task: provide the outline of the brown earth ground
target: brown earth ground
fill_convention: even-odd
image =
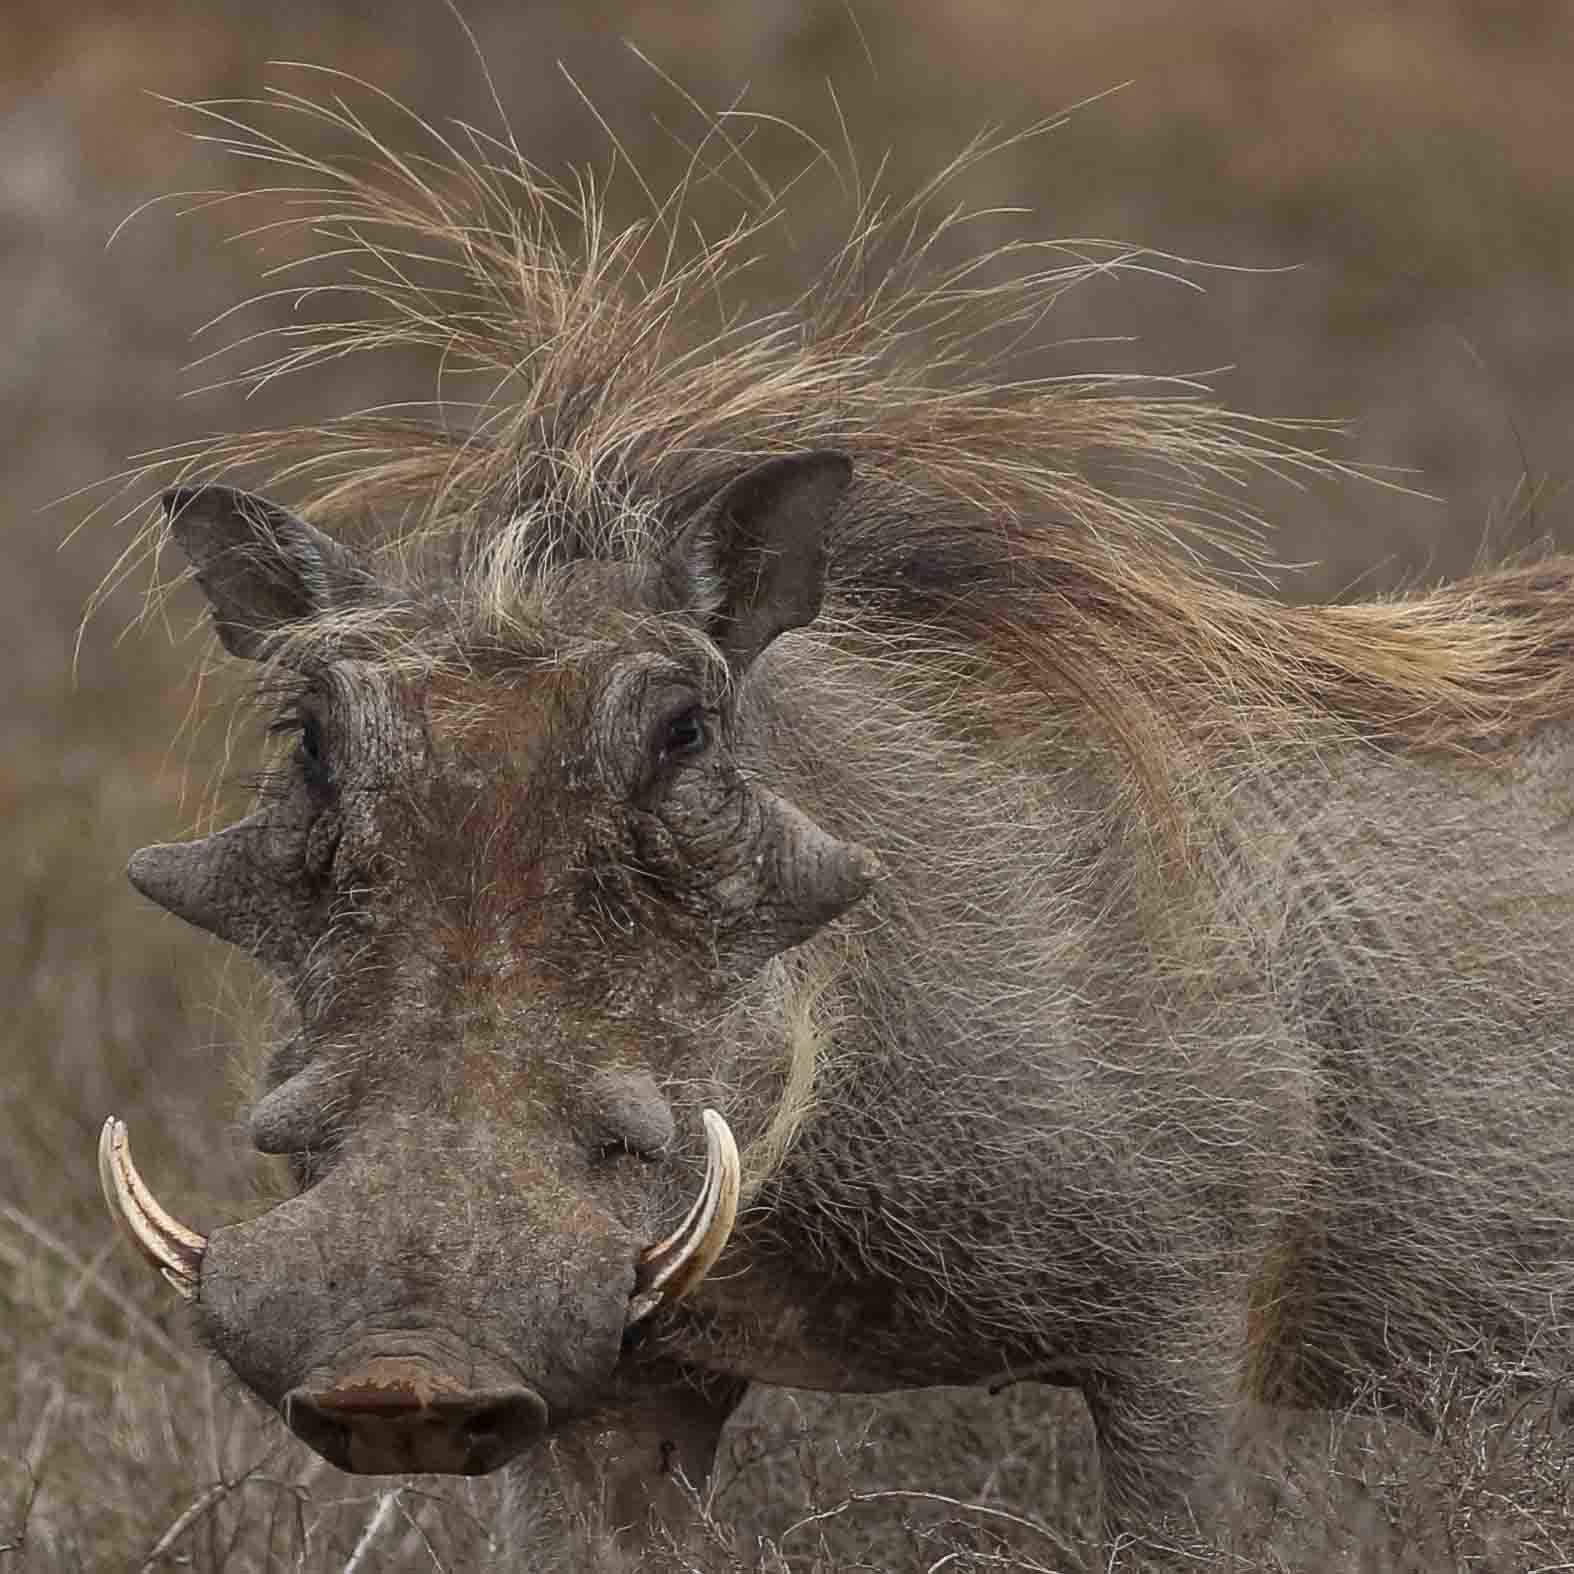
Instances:
[[[105,245],[129,211],[164,193],[231,187],[246,180],[159,98],[247,97],[294,78],[269,60],[313,60],[358,73],[433,118],[487,116],[481,79],[460,27],[436,0],[282,0],[276,5],[10,1],[0,22],[0,445],[7,485],[0,732],[0,1144],[0,1570],[476,1570],[498,1566],[485,1529],[493,1487],[344,1478],[290,1443],[201,1357],[171,1301],[110,1234],[91,1156],[106,1111],[131,1120],[150,1179],[199,1228],[221,1223],[265,1187],[239,1121],[252,980],[239,961],[136,899],[120,874],[130,850],[193,825],[220,753],[223,727],[183,733],[198,642],[136,620],[147,575],[135,572],[77,635],[84,606],[133,534],[104,515],[61,544],[88,505],[56,500],[123,467],[129,454],[219,431],[387,399],[400,374],[350,366],[242,403],[231,393],[191,398],[194,329],[255,285],[258,260],[219,213],[151,209]],[[548,171],[609,158],[584,94],[633,148],[657,188],[680,167],[693,116],[629,41],[710,109],[746,102],[853,148],[871,171],[888,148],[893,190],[928,176],[986,122],[1016,128],[1128,83],[969,177],[970,203],[1031,208],[988,233],[1109,237],[1230,266],[1189,270],[1200,291],[1141,275],[1095,281],[1066,300],[1029,369],[1208,373],[1222,400],[1256,413],[1347,422],[1346,457],[1399,471],[1411,490],[1263,488],[1251,503],[1275,522],[1286,595],[1328,597],[1438,576],[1544,533],[1574,545],[1568,436],[1574,431],[1574,32],[1565,0],[1325,0],[920,0],[914,4],[471,0],[466,9],[521,144]],[[701,1547],[670,1565],[784,1569],[1071,1569],[1092,1499],[1090,1438],[1076,1403],[1028,1385],[1004,1393],[878,1401],[778,1395],[752,1402],[735,1427]],[[1300,1419],[1267,1457],[1231,1567],[1241,1570],[1524,1570],[1574,1567],[1574,1499],[1554,1407],[1539,1403],[1415,1438],[1385,1421]],[[779,299],[846,215],[810,184],[802,221],[754,288]],[[806,154],[772,133],[758,154],[781,177]],[[186,631],[195,605],[177,597],[170,626]]]

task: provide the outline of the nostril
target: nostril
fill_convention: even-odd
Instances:
[[[481,1405],[464,1417],[460,1425],[473,1473],[485,1473],[512,1458],[542,1436],[546,1429],[547,1412],[544,1403],[529,1389],[522,1390]]]
[[[507,1462],[546,1432],[546,1403],[528,1387],[433,1392],[428,1383],[368,1382],[364,1373],[355,1378],[320,1390],[295,1389],[281,1406],[287,1425],[329,1461],[349,1472],[373,1474],[415,1473],[486,1474]]]
[[[351,1471],[348,1427],[343,1422],[321,1408],[302,1390],[296,1389],[285,1396],[281,1409],[286,1426],[327,1461],[343,1470]]]

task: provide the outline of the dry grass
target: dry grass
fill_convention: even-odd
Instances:
[[[110,1294],[104,1302],[125,1332],[90,1332],[94,1311],[74,1307],[65,1339],[36,1331],[6,1442],[0,1547],[20,1569],[188,1568],[232,1574],[273,1571],[639,1568],[730,1574],[846,1574],[853,1570],[954,1569],[1095,1574],[1084,1548],[1096,1498],[1088,1426],[1077,1400],[1028,1385],[1001,1396],[946,1393],[878,1400],[775,1394],[753,1399],[735,1423],[713,1487],[694,1496],[694,1528],[680,1544],[656,1530],[639,1560],[617,1551],[603,1525],[584,1525],[573,1547],[500,1538],[501,1496],[495,1483],[421,1478],[403,1481],[341,1477],[179,1352],[139,1309]],[[1440,1436],[1423,1440],[1389,1419],[1362,1417],[1280,1419],[1253,1439],[1234,1489],[1243,1505],[1216,1566],[1246,1574],[1438,1574],[1523,1574],[1569,1567],[1574,1510],[1567,1416],[1544,1395],[1449,1418]],[[83,1265],[71,1263],[63,1282],[79,1284]]]
[[[175,746],[189,702],[189,648],[170,650],[158,628],[121,638],[140,605],[131,585],[76,640],[79,612],[125,542],[100,524],[57,552],[73,510],[37,510],[148,447],[400,397],[398,376],[329,365],[309,390],[179,403],[190,330],[237,295],[254,262],[220,243],[218,216],[147,216],[103,249],[127,211],[161,192],[229,183],[143,89],[185,97],[256,93],[267,57],[311,57],[352,68],[434,116],[479,114],[479,86],[458,30],[436,4],[395,5],[368,21],[353,7],[187,8],[167,0],[127,17],[106,2],[8,13],[0,257],[8,330],[0,352],[0,446],[10,484],[9,575],[0,585],[8,680],[0,694],[0,824],[7,828],[0,899],[0,1574],[16,1570],[470,1570],[551,1566],[551,1548],[498,1548],[495,1484],[348,1479],[317,1462],[208,1367],[167,1298],[116,1245],[98,1198],[91,1143],[105,1112],[132,1119],[151,1180],[204,1229],[246,1207],[260,1184],[237,1125],[233,1067],[255,985],[239,962],[135,901],[118,873],[129,850],[186,826],[222,751],[216,731]],[[1446,506],[1390,495],[1267,494],[1253,503],[1283,522],[1282,557],[1323,561],[1300,585],[1320,594],[1382,565],[1363,588],[1472,561],[1493,518],[1499,540],[1566,526],[1567,432],[1574,428],[1574,322],[1566,308],[1574,238],[1566,149],[1574,135],[1574,49],[1561,5],[1165,4],[928,4],[925,8],[690,4],[655,14],[610,0],[593,7],[468,6],[522,140],[546,168],[605,155],[600,132],[553,66],[559,54],[650,162],[657,187],[686,154],[648,119],[683,124],[672,92],[608,41],[628,32],[711,105],[751,79],[755,106],[840,135],[822,80],[834,80],[857,144],[893,148],[893,185],[926,175],[990,117],[1020,125],[1131,76],[1137,85],[993,168],[973,200],[1033,204],[1047,232],[1102,235],[1254,265],[1302,264],[1294,275],[1208,274],[1206,296],[1138,278],[1076,292],[1062,303],[1034,372],[1192,371],[1238,361],[1225,394],[1259,414],[1360,415],[1353,459],[1410,466]],[[647,1568],[1075,1570],[1094,1495],[1087,1421],[1073,1398],[1025,1384],[1002,1393],[872,1400],[765,1394],[749,1401],[690,1547],[653,1550]],[[1564,1397],[1506,1395],[1423,1440],[1388,1418],[1283,1418],[1253,1442],[1240,1534],[1224,1565],[1243,1571],[1524,1571],[1574,1568],[1574,1513]],[[794,238],[806,255],[837,226],[835,189],[807,181]],[[792,250],[755,282],[765,302],[796,285]]]

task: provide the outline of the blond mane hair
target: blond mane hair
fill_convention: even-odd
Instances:
[[[865,193],[842,246],[789,307],[757,316],[729,303],[753,257],[772,241],[783,203],[748,169],[756,197],[719,241],[681,245],[689,188],[710,165],[744,166],[725,117],[715,121],[686,178],[641,221],[613,229],[597,182],[556,183],[531,166],[510,138],[411,121],[418,146],[397,153],[339,100],[336,82],[322,101],[288,92],[267,103],[194,105],[235,154],[280,170],[287,226],[316,238],[328,289],[353,304],[340,321],[282,327],[235,379],[256,386],[354,353],[417,348],[447,373],[479,374],[487,389],[460,424],[442,391],[430,415],[374,412],[192,445],[157,457],[164,477],[256,476],[317,522],[354,540],[395,577],[440,573],[471,617],[496,626],[531,579],[583,556],[637,559],[661,550],[675,519],[758,459],[805,448],[840,448],[854,459],[856,483],[830,548],[831,625],[972,665],[1008,730],[1040,725],[1022,692],[1081,707],[1118,742],[1133,779],[1162,801],[1191,739],[1214,744],[1355,739],[1392,749],[1477,750],[1574,709],[1574,559],[1553,556],[1434,589],[1351,605],[1290,606],[1242,587],[1262,567],[1252,518],[1231,496],[1254,471],[1322,475],[1343,467],[1303,444],[1305,430],[1225,411],[1185,384],[1004,377],[999,349],[1030,333],[1066,288],[1129,260],[1119,249],[1023,242],[945,262],[966,216],[946,191],[1006,140],[979,141],[904,204]],[[341,141],[338,153],[312,153],[261,125],[274,112]],[[1143,478],[1140,491],[1115,490],[1103,475]],[[375,619],[359,612],[361,638],[377,638]]]

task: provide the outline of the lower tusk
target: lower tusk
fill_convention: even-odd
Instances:
[[[110,1211],[142,1254],[183,1298],[194,1301],[207,1239],[183,1226],[163,1209],[137,1171],[131,1158],[126,1125],[116,1117],[109,1117],[102,1128],[98,1149],[99,1175]]]
[[[735,1141],[723,1117],[710,1108],[702,1111],[707,1141],[707,1169],[701,1191],[685,1218],[671,1235],[642,1253],[636,1274],[636,1293],[631,1303],[630,1323],[640,1321],[664,1301],[675,1302],[697,1287],[725,1247],[735,1221],[740,1191],[740,1163]]]

